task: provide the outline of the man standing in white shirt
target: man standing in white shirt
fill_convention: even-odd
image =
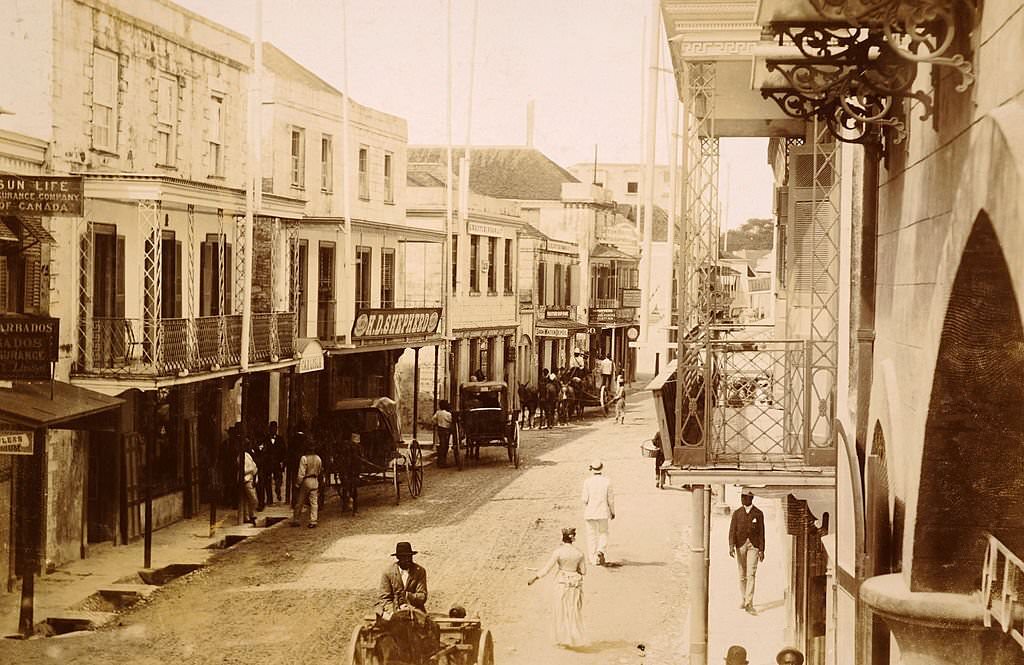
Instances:
[[[614,368],[614,364],[610,356],[605,355],[599,360],[599,365],[602,383],[608,393],[610,393],[612,389],[612,379]]]
[[[584,516],[587,532],[588,558],[593,565],[604,566],[606,561],[605,552],[607,545],[609,520],[615,517],[613,493],[610,481],[602,473],[604,464],[599,460],[595,460],[590,465],[591,476],[584,481],[582,491],[582,499],[584,506]]]

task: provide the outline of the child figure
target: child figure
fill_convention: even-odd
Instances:
[[[452,416],[450,403],[446,400],[440,400],[438,404],[438,409],[433,415],[431,419],[435,426],[435,432],[437,437],[438,447],[437,456],[438,466],[443,468],[447,466],[447,456],[451,434],[452,420]]]

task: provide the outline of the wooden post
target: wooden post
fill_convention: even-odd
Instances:
[[[21,458],[23,485],[22,498],[24,502],[18,509],[22,552],[22,592],[19,619],[19,633],[26,638],[34,633],[34,584],[41,556],[41,536],[44,525],[39,524],[40,516],[45,515],[45,508],[43,488],[43,461],[45,457],[46,428],[39,428],[33,431],[33,452],[30,458]]]
[[[434,345],[434,358],[433,381],[433,411],[436,412],[438,408],[438,397],[439,381],[438,374],[439,352],[439,345]]]
[[[157,410],[158,398],[154,392],[151,396],[152,403],[144,403],[143,409],[148,410],[147,421],[144,426],[144,443],[145,475],[144,480],[145,484],[144,535],[144,568],[148,569],[152,567],[152,521],[153,477],[152,469],[153,461],[153,445],[156,434]]]
[[[417,346],[414,350],[414,372],[412,398],[413,396],[412,431],[412,438],[415,442],[417,438],[418,428],[418,398],[420,377],[419,354],[421,349]]]

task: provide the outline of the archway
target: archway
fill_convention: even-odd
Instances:
[[[1024,476],[1024,335],[1008,266],[991,221],[983,211],[976,219],[963,252],[950,295],[939,346],[926,423],[910,585],[912,590],[967,594],[979,588],[986,533],[991,532],[1016,552],[1024,546],[1024,503],[1020,499],[1019,482]]]

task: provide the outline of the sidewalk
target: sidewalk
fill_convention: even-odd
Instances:
[[[757,568],[754,602],[758,615],[751,615],[739,607],[741,600],[736,562],[729,554],[727,542],[731,515],[718,513],[713,514],[710,535],[709,612],[708,663],[721,663],[730,644],[740,645],[748,650],[748,659],[752,665],[772,663],[776,653],[786,645],[786,591],[789,583],[784,564],[786,556],[782,549],[790,545],[780,536],[784,528],[782,511],[777,500],[759,499],[754,502],[764,513],[766,522],[765,537],[766,558]],[[725,501],[733,510],[740,505],[738,489],[727,485]]]
[[[146,596],[149,590],[137,573],[144,568],[144,540],[140,538],[127,545],[116,547],[108,543],[91,545],[88,558],[67,563],[52,573],[38,576],[35,581],[34,620],[37,626],[51,618],[82,617],[92,619],[95,625],[111,617],[102,612],[87,612],[95,604],[88,600],[101,589],[120,585],[123,590],[133,590]],[[246,523],[236,525],[236,510],[218,508],[218,527],[213,538],[209,536],[209,513],[175,523],[154,532],[152,539],[152,569],[159,569],[176,564],[186,568],[206,564],[228,546],[264,532],[269,524],[283,523],[292,514],[288,504],[273,504],[261,512],[255,528]],[[0,593],[0,636],[17,634],[21,599],[20,583],[11,593]]]

